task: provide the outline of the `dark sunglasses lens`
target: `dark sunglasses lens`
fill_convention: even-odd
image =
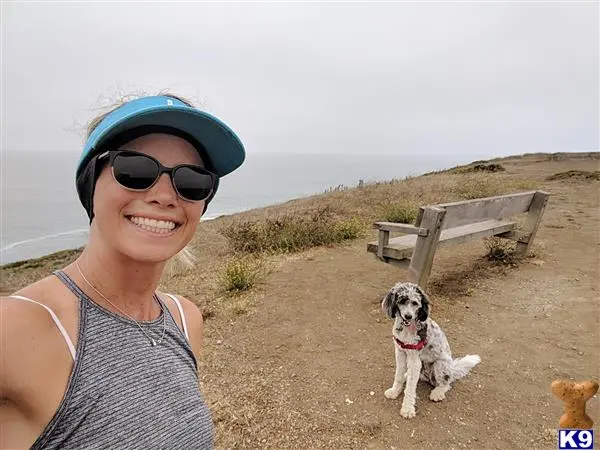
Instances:
[[[173,180],[179,195],[188,200],[195,201],[203,200],[209,197],[213,188],[213,177],[208,174],[188,166],[184,166],[177,169],[173,175]]]
[[[115,157],[113,164],[113,168],[115,179],[126,188],[140,190],[146,189],[152,186],[158,175],[158,165],[150,158],[142,155],[120,154]]]

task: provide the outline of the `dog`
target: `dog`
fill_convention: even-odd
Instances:
[[[381,304],[384,314],[395,320],[393,331],[396,363],[396,369],[392,387],[386,390],[384,394],[387,399],[397,399],[406,381],[404,396],[400,413],[405,418],[413,418],[416,414],[415,407],[417,383],[419,379],[427,382],[434,387],[429,396],[430,400],[437,402],[444,400],[446,394],[450,389],[452,383],[465,376],[482,360],[478,355],[467,355],[461,358],[452,358],[451,350],[445,334],[437,323],[429,317],[430,303],[428,296],[418,285],[408,282],[401,282],[394,285],[386,295]]]

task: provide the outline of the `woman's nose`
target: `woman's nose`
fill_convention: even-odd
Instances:
[[[177,201],[177,195],[172,184],[169,174],[163,173],[148,192],[146,200],[151,203],[157,203],[164,207],[175,206]]]

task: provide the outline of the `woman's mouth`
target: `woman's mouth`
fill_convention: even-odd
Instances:
[[[127,219],[136,226],[146,231],[159,234],[167,234],[171,232],[179,226],[179,224],[175,222],[167,220],[161,220],[153,219],[145,217],[137,216],[126,216]]]

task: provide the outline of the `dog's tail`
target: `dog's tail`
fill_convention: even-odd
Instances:
[[[459,358],[454,359],[453,364],[453,379],[457,380],[467,375],[473,367],[480,363],[481,359],[479,355],[466,355],[466,356]]]

